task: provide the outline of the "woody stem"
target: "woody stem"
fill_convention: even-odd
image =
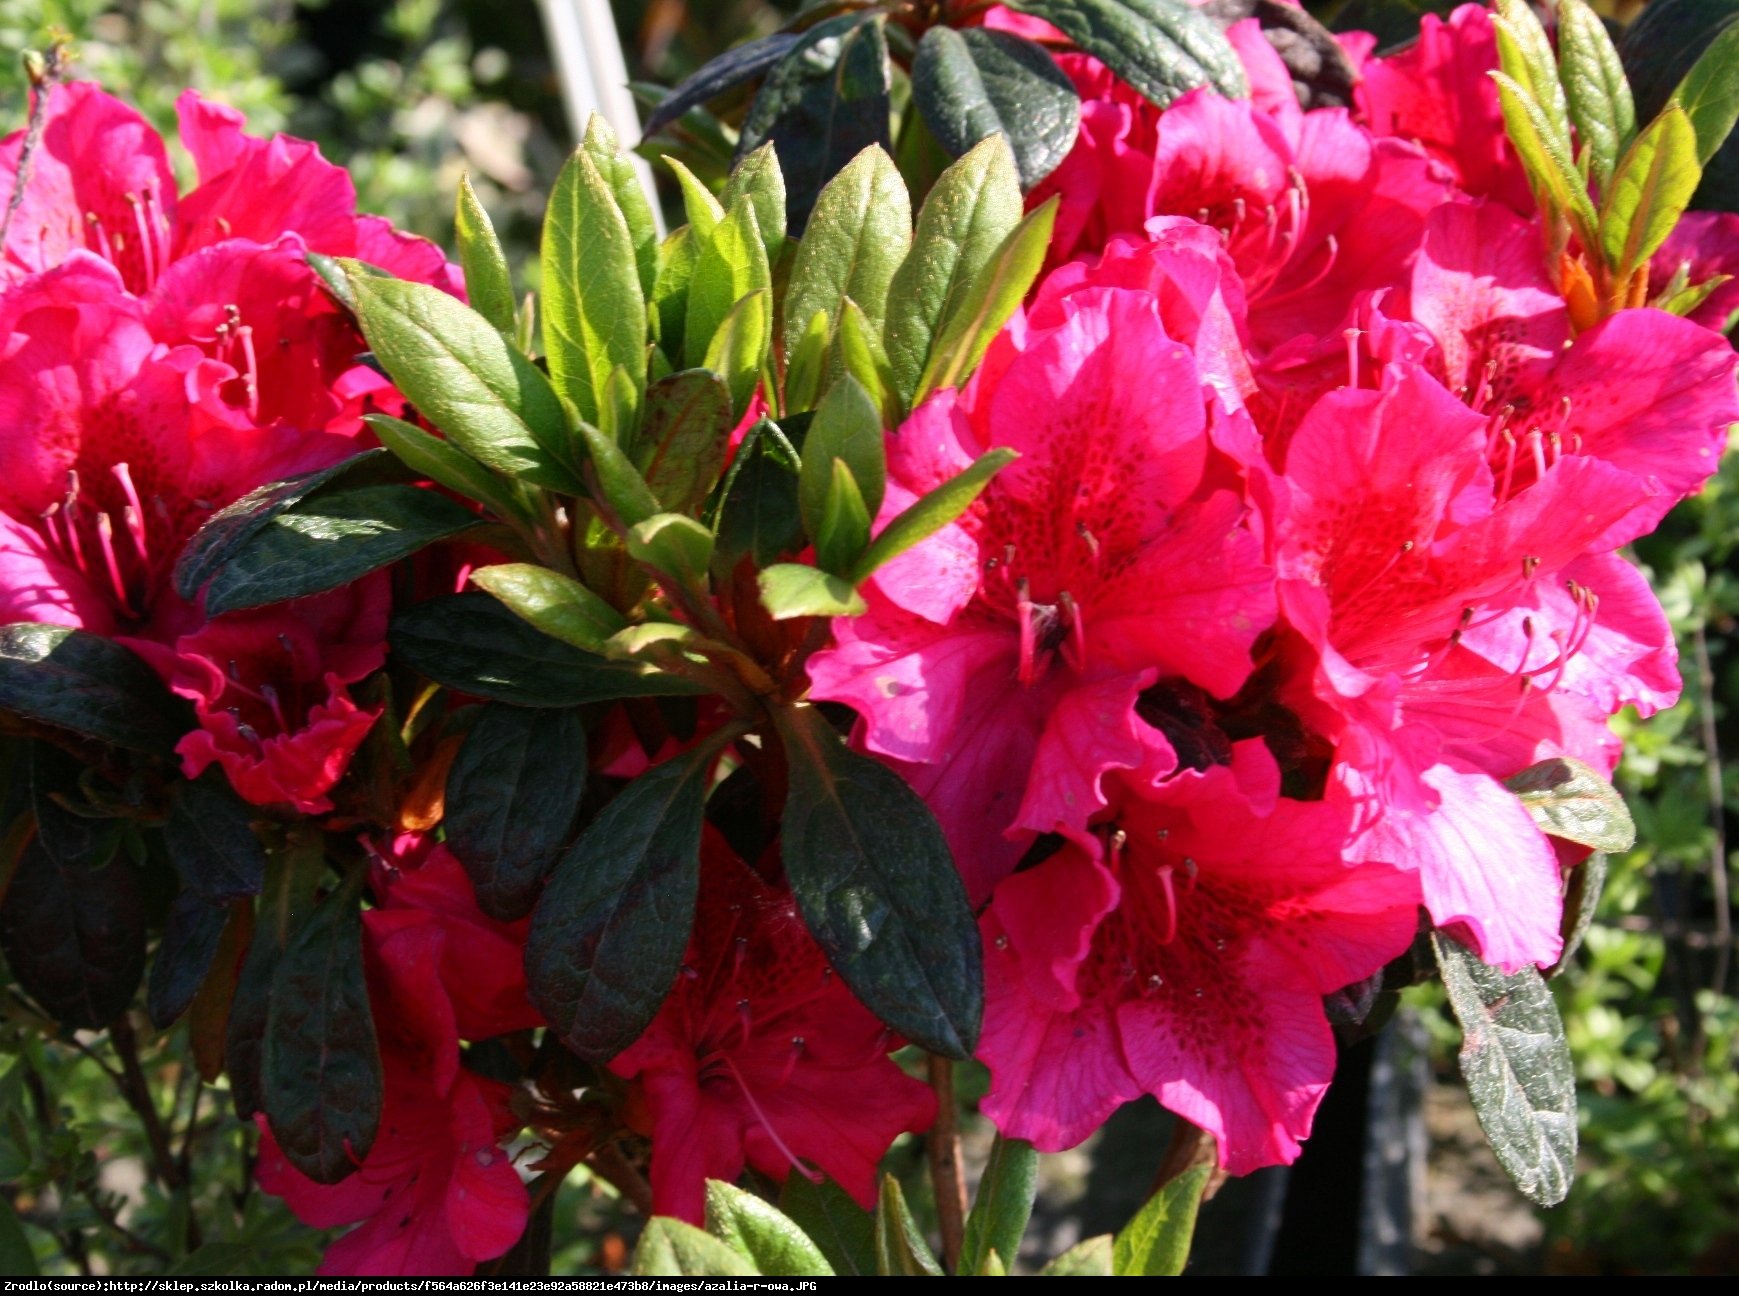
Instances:
[[[962,1153],[958,1125],[958,1110],[954,1095],[952,1061],[932,1054],[927,1060],[929,1080],[937,1099],[937,1117],[927,1137],[927,1151],[941,1234],[944,1263],[951,1272],[956,1270],[961,1256],[967,1206]]]

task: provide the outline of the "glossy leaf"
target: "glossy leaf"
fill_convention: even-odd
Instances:
[[[1628,145],[1636,127],[1634,103],[1619,57],[1600,17],[1582,0],[1560,0],[1558,7],[1559,73],[1566,98],[1568,115],[1590,160],[1591,174],[1603,190],[1623,149]]]
[[[605,1062],[635,1041],[656,1015],[679,972],[698,894],[700,837],[706,792],[718,745],[709,744],[668,761],[635,779],[601,811],[554,871],[534,911],[525,955],[530,998],[571,1050],[590,1061]]]
[[[498,564],[473,570],[470,583],[489,593],[528,624],[547,635],[592,653],[602,652],[604,643],[628,623],[613,607],[575,579],[534,564]]]
[[[787,192],[775,145],[770,140],[749,154],[735,167],[720,196],[721,205],[728,211],[739,199],[746,198],[752,206],[769,265],[776,264],[784,247],[787,212]]]
[[[714,545],[713,533],[699,522],[682,514],[660,513],[635,526],[628,535],[626,545],[629,556],[680,583],[692,586],[703,584],[711,561]]]
[[[587,736],[578,711],[521,708],[492,703],[484,706],[459,749],[445,781],[445,843],[470,876],[479,907],[492,918],[510,922],[529,914],[544,880],[571,839],[587,779]]]
[[[920,41],[912,69],[913,97],[931,132],[952,157],[960,157],[981,142],[1001,134],[1013,152],[1022,189],[1031,189],[1054,170],[1074,144],[1080,116],[1079,96],[1070,80],[1041,46],[1010,33],[978,27],[960,31],[941,25],[929,28]]]
[[[976,1273],[992,1253],[1009,1260],[1018,1255],[1036,1197],[1039,1156],[1033,1145],[1021,1139],[1008,1139],[998,1133],[992,1144],[990,1154],[966,1223],[959,1268],[962,1273]]]
[[[827,310],[816,310],[796,338],[795,345],[786,353],[785,408],[791,412],[812,411],[820,394],[822,380],[828,357],[828,346],[832,328]]]
[[[224,1036],[224,1068],[227,1072],[233,1105],[238,1117],[246,1121],[263,1108],[263,1055],[276,970],[286,948],[314,907],[314,895],[325,865],[319,843],[302,841],[270,858],[257,922],[240,969],[231,1001]]]
[[[749,294],[771,288],[771,273],[753,202],[747,194],[738,197],[726,214],[700,241],[688,295],[684,336],[688,366],[697,367],[704,363],[710,343],[734,305]]]
[[[437,541],[457,535],[480,524],[478,516],[440,493],[408,485],[391,484],[350,487],[322,492],[282,512],[237,550],[206,588],[205,607],[211,616],[279,603],[335,589],[396,562]]]
[[[358,320],[373,352],[405,397],[458,448],[490,469],[558,491],[577,493],[580,485],[565,461],[568,443],[567,420],[558,397],[543,373],[481,316],[442,291],[426,285],[353,273],[350,277]]]
[[[950,523],[966,511],[998,471],[1019,456],[1013,449],[1001,448],[983,455],[965,470],[926,495],[894,518],[874,539],[852,568],[848,578],[858,584],[884,564]]]
[[[214,963],[229,916],[228,907],[214,904],[192,892],[182,891],[171,904],[161,941],[152,961],[147,986],[146,1007],[149,1018],[158,1029],[167,1029],[187,1011]]]
[[[1080,48],[1095,57],[1161,109],[1192,88],[1211,86],[1228,98],[1246,98],[1250,88],[1235,51],[1217,25],[1182,0],[1011,0],[1009,8],[1050,22]]]
[[[709,494],[723,468],[733,427],[731,394],[722,377],[702,368],[672,374],[648,388],[641,435],[633,459],[652,493],[668,511],[690,514]]]
[[[1635,826],[1619,792],[1595,770],[1572,757],[1556,757],[1538,763],[1505,780],[1505,785],[1516,793],[1542,832],[1604,852],[1621,853],[1635,845]]]
[[[912,1216],[898,1182],[892,1175],[883,1175],[881,1182],[874,1236],[877,1273],[883,1276],[943,1276],[943,1271]]]
[[[718,552],[731,559],[750,554],[757,566],[767,567],[799,546],[802,536],[797,497],[799,462],[786,452],[785,440],[772,434],[777,425],[763,418],[746,435],[727,478],[717,525]]]
[[[16,982],[59,1023],[70,1028],[103,1029],[129,1006],[144,973],[146,950],[144,905],[135,871],[123,857],[97,869],[80,862],[59,860],[35,839],[21,853],[0,909],[0,949]]]
[[[456,201],[455,227],[468,304],[504,335],[512,336],[516,326],[516,300],[509,268],[492,222],[465,173],[461,175]]]
[[[388,450],[416,474],[486,506],[499,517],[507,519],[517,516],[521,510],[512,498],[510,486],[449,442],[403,420],[385,414],[369,414],[363,419]]]
[[[819,568],[802,564],[781,563],[764,568],[756,575],[762,603],[775,621],[807,616],[833,617],[859,615],[867,609],[865,601],[850,583]]]
[[[177,783],[171,790],[170,809],[163,828],[164,843],[183,888],[210,903],[223,903],[260,894],[266,870],[266,854],[252,828],[255,811],[233,791],[221,774],[210,772],[202,779]]]
[[[421,602],[395,615],[388,638],[399,661],[439,684],[470,695],[521,706],[562,708],[618,698],[690,694],[706,691],[691,683],[635,664],[609,661],[539,632],[486,593],[466,593]]]
[[[873,518],[879,509],[885,490],[887,468],[882,417],[878,407],[864,387],[848,374],[833,383],[815,412],[804,443],[803,467],[799,477],[799,508],[806,529],[812,537],[819,535],[833,476],[832,461],[841,460],[850,471],[867,517]]]
[[[839,320],[844,297],[857,303],[876,330],[882,329],[886,317],[889,286],[910,245],[912,234],[910,200],[903,181],[888,155],[878,147],[861,152],[829,182],[817,200],[808,231],[796,253],[785,303],[785,353],[790,355],[816,311],[825,311],[831,321]]]
[[[1577,1142],[1575,1075],[1561,1020],[1551,994],[1537,970],[1528,967],[1509,977],[1480,961],[1472,952],[1441,932],[1432,937],[1451,1007],[1464,1033],[1458,1061],[1477,1115],[1497,1159],[1525,1197],[1549,1207],[1565,1199],[1574,1177]]]
[[[577,429],[590,460],[591,476],[597,487],[591,493],[594,498],[614,511],[621,524],[630,527],[660,511],[658,502],[637,469],[617,442],[588,423],[580,423]]]
[[[969,1057],[976,1044],[984,1001],[978,928],[941,831],[928,809],[898,774],[877,761],[850,751],[813,706],[780,708],[774,717],[788,757],[789,791],[782,818],[785,870],[805,921],[831,963],[861,1001],[896,1033],[933,1052],[956,1058]]]
[[[889,95],[888,50],[882,14],[867,10],[827,19],[804,31],[795,46],[768,72],[743,123],[737,151],[740,161],[769,141],[776,144],[787,194],[787,231],[793,236],[803,235],[818,197],[833,176],[870,145],[888,145]]]
[[[820,520],[813,537],[817,562],[824,569],[837,575],[848,573],[869,543],[871,518],[850,467],[839,458],[824,460],[818,455],[809,455],[804,466],[826,462],[830,470],[830,478]]]
[[[1621,279],[1644,264],[1665,241],[1688,206],[1702,176],[1697,159],[1697,135],[1688,115],[1679,106],[1671,104],[1634,140],[1619,163],[1605,198],[1600,217],[1600,236],[1605,257]]]
[[[669,1217],[655,1216],[647,1224],[641,1235],[633,1260],[632,1273],[638,1276],[690,1277],[695,1276],[752,1276],[757,1272],[750,1261],[724,1243],[689,1224]]]
[[[108,638],[64,627],[31,623],[0,626],[0,710],[123,748],[150,754],[166,754],[193,725],[190,713],[168,691],[154,671],[132,652]]]
[[[1014,158],[1005,141],[993,137],[976,145],[941,175],[921,208],[911,249],[890,285],[885,330],[887,354],[898,394],[903,402],[912,404],[942,322],[959,314],[979,272],[995,258],[1003,241],[1022,219],[1022,197]]]
[[[745,413],[764,368],[772,335],[774,307],[771,290],[760,290],[750,294],[735,304],[714,336],[703,360],[705,368],[725,377],[734,411]]]
[[[1673,93],[1672,100],[1684,109],[1696,131],[1697,159],[1700,166],[1707,167],[1725,142],[1739,118],[1739,23],[1729,23],[1709,44]]]
[[[735,87],[760,75],[780,61],[800,40],[798,34],[779,32],[740,45],[713,59],[676,86],[650,113],[644,129],[649,137],[675,121],[690,109],[701,105]]]
[[[772,1276],[834,1276],[834,1271],[817,1247],[794,1222],[767,1201],[721,1181],[709,1178],[706,1183],[706,1231],[748,1259],[756,1273]]]
[[[658,272],[649,302],[649,322],[655,329],[661,350],[674,366],[681,363],[684,352],[687,297],[698,252],[698,240],[691,226],[676,229],[660,246]]]
[[[650,296],[656,275],[659,236],[656,222],[637,168],[621,148],[615,132],[601,114],[594,112],[589,119],[580,146],[591,159],[610,192],[629,232],[642,296]]]
[[[842,1276],[875,1275],[876,1269],[874,1218],[834,1181],[823,1175],[818,1183],[804,1174],[792,1173],[786,1179],[780,1198],[780,1207],[819,1249],[835,1273]]]
[[[1188,1259],[1200,1200],[1212,1169],[1205,1164],[1186,1170],[1163,1185],[1116,1236],[1113,1246],[1113,1273],[1118,1276],[1174,1276],[1182,1273]]]
[[[839,376],[850,375],[869,396],[884,426],[897,426],[904,416],[904,404],[896,392],[890,364],[879,336],[880,330],[871,325],[861,308],[848,297],[842,299],[840,316],[827,362],[827,370],[837,382]]]
[[[60,864],[101,870],[113,858],[119,843],[118,825],[114,819],[90,817],[67,807],[80,807],[87,799],[80,790],[80,781],[85,767],[79,759],[46,741],[29,742],[27,774],[37,842]]]

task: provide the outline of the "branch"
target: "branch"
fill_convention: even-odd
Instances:
[[[609,1142],[596,1149],[587,1161],[594,1173],[615,1188],[649,1220],[654,1214],[652,1191],[644,1176],[625,1158],[616,1142]]]
[[[929,1081],[937,1099],[937,1117],[925,1141],[941,1234],[944,1260],[949,1271],[956,1272],[962,1252],[967,1205],[962,1152],[958,1126],[958,1110],[954,1095],[952,1062],[945,1058],[933,1055],[927,1058]]]
[[[110,1027],[110,1038],[122,1063],[121,1094],[141,1119],[151,1151],[151,1163],[154,1176],[165,1188],[173,1190],[182,1186],[183,1180],[139,1060],[136,1037],[128,1014],[123,1012]]]

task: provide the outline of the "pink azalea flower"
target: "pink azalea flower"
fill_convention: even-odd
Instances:
[[[1496,86],[1489,74],[1499,67],[1495,32],[1488,9],[1482,4],[1462,4],[1445,20],[1428,13],[1422,18],[1419,38],[1403,51],[1365,62],[1355,96],[1361,115],[1376,134],[1415,142],[1452,170],[1458,187],[1470,194],[1492,198],[1523,215],[1532,215],[1536,208],[1523,169],[1504,128]]]
[[[780,1181],[789,1173],[825,1172],[868,1209],[874,1207],[877,1162],[898,1133],[926,1129],[935,1117],[935,1097],[928,1087],[908,1077],[885,1055],[897,1042],[837,979],[800,920],[789,892],[770,887],[708,827],[703,843],[701,896],[682,976],[646,1034],[610,1064],[613,1072],[633,1081],[653,1138],[652,1184],[655,1212],[701,1224],[706,1178],[734,1181],[747,1165]]]
[[[982,922],[987,948],[987,1007],[980,1056],[991,1069],[992,1087],[981,1107],[1002,1132],[1052,1152],[1076,1145],[1120,1105],[1145,1093],[1215,1136],[1221,1165],[1235,1175],[1295,1159],[1334,1069],[1335,1047],[1321,997],[1377,970],[1407,947],[1416,927],[1416,885],[1406,873],[1381,864],[1345,864],[1340,853],[1351,827],[1345,812],[1324,802],[1271,801],[1279,773],[1260,741],[1237,744],[1229,764],[1180,774],[1155,790],[1133,789],[1118,775],[1112,804],[1091,831],[1044,862],[1002,881]],[[1251,786],[1270,788],[1268,814],[1252,809]]]
[[[1651,261],[1649,291],[1651,299],[1664,290],[1681,266],[1688,272],[1688,284],[1698,285],[1718,275],[1728,276],[1728,281],[1720,286],[1687,318],[1719,332],[1725,332],[1739,306],[1739,214],[1727,212],[1686,212]]]
[[[835,645],[809,661],[813,695],[851,704],[863,717],[862,740],[871,750],[909,765],[906,773],[939,816],[972,894],[982,896],[1015,864],[1034,832],[1080,828],[1104,802],[1099,780],[1112,768],[1163,776],[1175,763],[1164,738],[1136,714],[1137,695],[1162,675],[1183,677],[1222,697],[1237,691],[1249,670],[1249,647],[1273,617],[1271,575],[1244,520],[1245,508],[1209,443],[1209,407],[1222,408],[1226,394],[1205,382],[1188,348],[1168,335],[1154,293],[1094,287],[1059,300],[1052,317],[999,337],[965,395],[938,394],[890,438],[886,519],[992,446],[1009,445],[1022,452],[961,519],[877,573],[865,616],[835,622]]]

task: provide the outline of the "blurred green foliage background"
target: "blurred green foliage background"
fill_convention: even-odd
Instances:
[[[1574,966],[1556,982],[1581,1080],[1584,1164],[1568,1203],[1545,1216],[1545,1246],[1524,1264],[1562,1272],[1739,1272],[1739,1011],[1730,927],[1734,816],[1739,810],[1739,655],[1732,650],[1739,607],[1739,456],[1705,492],[1679,508],[1635,556],[1650,570],[1678,634],[1687,691],[1676,708],[1645,723],[1623,722],[1629,748],[1620,778],[1638,820],[1639,848],[1614,863],[1599,918]],[[188,85],[247,112],[253,130],[310,137],[353,172],[362,207],[451,246],[453,191],[468,170],[518,264],[530,260],[547,190],[571,141],[537,5],[518,0],[0,0],[0,53],[18,70],[17,54],[62,31],[76,43],[79,71],[131,100],[172,136],[175,96]],[[0,978],[0,1271],[137,1272],[310,1273],[322,1240],[249,1185],[248,1141],[228,1110],[227,1095],[198,1085],[184,1029],[140,1040],[140,1089],[107,1037],[55,1038]],[[632,78],[670,84],[730,45],[777,28],[794,0],[616,0]],[[609,1190],[574,1175],[555,1204],[556,1273],[620,1266],[626,1255]],[[145,1123],[129,1105],[145,1092],[184,1139],[153,1177]],[[1452,1077],[1456,1031],[1425,994],[1416,1005],[1434,1034],[1439,1075]],[[23,74],[0,74],[0,130],[24,123]],[[1382,21],[1402,20],[1449,5],[1387,0]],[[1348,0],[1351,20],[1376,0]]]

